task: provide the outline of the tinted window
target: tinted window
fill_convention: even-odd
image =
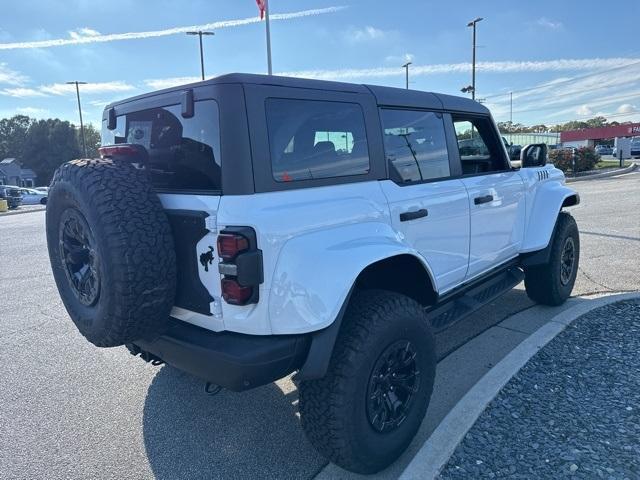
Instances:
[[[498,139],[491,121],[485,118],[465,118],[461,116],[454,116],[454,125],[456,133],[463,174],[475,174],[496,171],[503,171],[509,168],[505,160],[503,144]]]
[[[384,132],[385,154],[390,166],[391,178],[398,183],[414,182],[447,177],[451,174],[442,115],[437,113],[416,111],[383,109],[381,115]]]
[[[182,118],[180,105],[162,107],[134,112],[118,117],[116,129],[111,131],[107,129],[103,122],[102,145],[125,143],[133,143],[145,147],[149,155],[149,168],[153,184],[157,189],[174,190],[212,190],[219,191],[221,186],[219,116],[217,104],[214,100],[195,101],[195,115],[190,118]]]
[[[266,108],[273,178],[279,182],[326,178],[367,174],[370,168],[363,112],[358,104],[348,103],[283,99],[267,99]]]

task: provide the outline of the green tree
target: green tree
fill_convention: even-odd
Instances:
[[[93,158],[98,157],[98,149],[101,145],[101,135],[100,131],[95,128],[92,124],[84,125],[84,130],[87,152],[87,158]],[[78,130],[78,144],[81,148],[82,142],[79,129]]]
[[[29,117],[24,115],[17,115],[10,118],[0,119],[0,160],[9,157],[22,159],[27,133],[34,120]]]
[[[25,145],[20,159],[23,165],[33,169],[38,176],[39,183],[48,183],[57,167],[63,163],[81,156],[81,149],[78,142],[78,133],[74,125],[69,122],[58,119],[49,119],[34,121],[27,132]]]

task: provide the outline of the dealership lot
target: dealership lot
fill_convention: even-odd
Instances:
[[[296,389],[288,379],[240,394],[224,392],[214,397],[205,396],[202,383],[166,366],[157,369],[128,354],[124,348],[96,349],[82,338],[68,318],[51,277],[44,235],[44,211],[0,218],[0,360],[4,366],[0,378],[0,439],[0,478],[152,478],[310,478],[321,472],[323,476],[342,475],[334,466],[325,470],[325,462],[305,440],[296,415]],[[573,183],[582,196],[582,205],[572,210],[581,229],[582,259],[574,294],[640,289],[640,274],[637,269],[640,243],[640,172],[621,177]],[[442,335],[438,343],[440,358],[469,339],[512,314],[532,306],[520,287]]]

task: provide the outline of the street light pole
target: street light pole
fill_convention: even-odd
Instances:
[[[85,137],[83,123],[81,104],[79,89],[79,85],[86,85],[88,82],[75,81],[65,82],[70,85],[75,85],[77,96],[77,100],[79,112],[80,124],[80,130],[82,142],[83,150],[83,155],[85,159],[87,157],[87,153]]]
[[[185,33],[188,35],[198,35],[199,39],[200,54],[201,72],[201,76],[202,80],[205,80],[204,63],[203,47],[203,43],[202,36],[211,36],[216,34],[210,31],[198,31],[190,31]]]
[[[512,118],[513,110],[513,92],[510,92],[510,121],[511,127],[513,124],[513,116]]]
[[[476,86],[475,80],[476,72],[476,24],[482,20],[484,20],[481,16],[467,23],[467,26],[473,28],[472,54],[472,82],[471,87],[472,99],[475,100]]]
[[[406,89],[409,89],[409,67],[412,63],[413,62],[408,62],[402,66],[405,70],[406,84]]]

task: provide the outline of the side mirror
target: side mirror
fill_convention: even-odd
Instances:
[[[538,144],[530,144],[526,146],[521,150],[520,157],[522,168],[539,167],[546,166],[548,154],[548,146],[543,143]]]

